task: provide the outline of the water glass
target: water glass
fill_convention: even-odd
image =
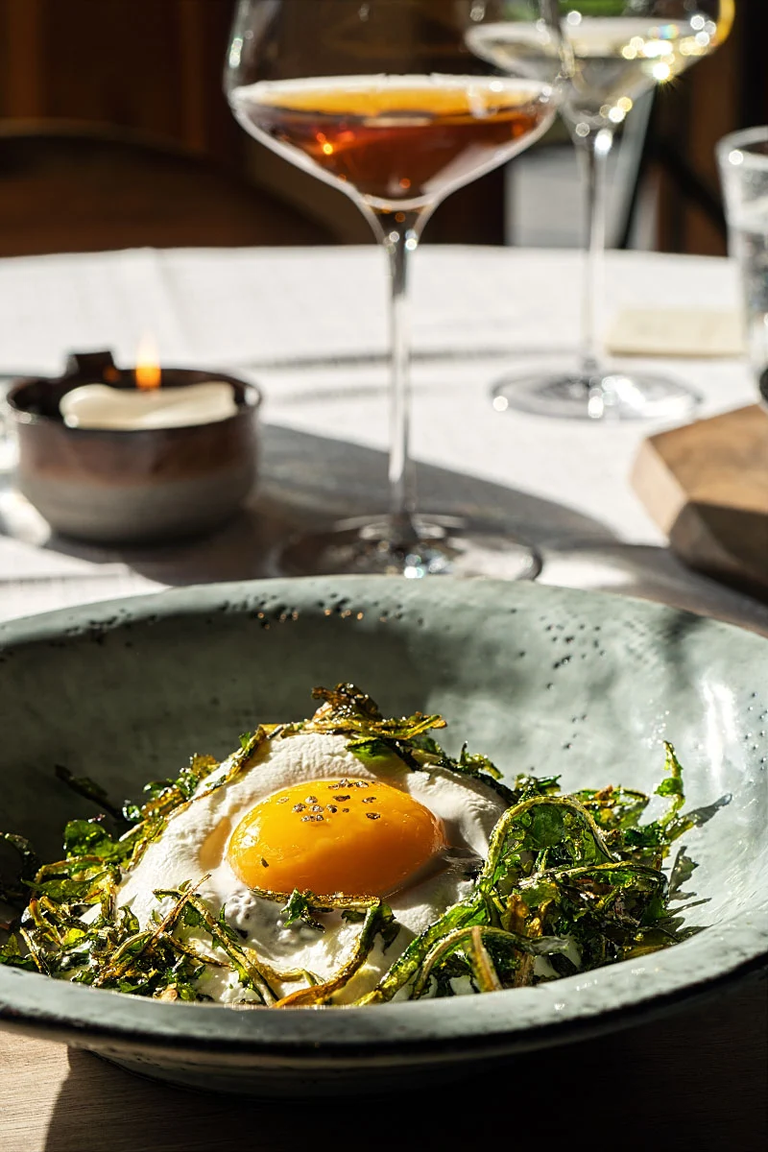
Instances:
[[[17,460],[17,446],[7,403],[7,393],[10,387],[10,380],[0,378],[0,478],[13,473]]]
[[[730,134],[721,140],[716,150],[724,192],[729,235],[729,248],[739,267],[748,353],[764,401],[768,404],[768,126],[753,128]]]

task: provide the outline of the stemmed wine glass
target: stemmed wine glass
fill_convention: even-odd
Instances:
[[[535,414],[598,420],[607,417],[626,419],[684,416],[697,403],[697,395],[680,383],[659,375],[609,370],[603,362],[597,319],[601,311],[605,244],[607,163],[617,130],[641,94],[672,81],[696,61],[713,52],[728,36],[734,17],[734,0],[560,0],[562,32],[572,64],[561,102],[561,112],[579,152],[587,177],[588,231],[583,290],[581,363],[574,371],[511,375],[494,387],[494,406],[500,410],[511,408]],[[485,24],[474,47],[504,71],[520,54],[515,27],[502,21],[494,28]],[[528,49],[531,54],[563,51],[541,25]]]
[[[547,26],[552,44],[559,42],[559,22],[553,0],[523,0],[505,15],[503,3],[490,7],[471,0],[240,0],[235,14],[224,83],[234,116],[251,135],[300,167],[347,193],[366,217],[388,257],[391,280],[391,442],[389,464],[390,509],[388,515],[352,520],[289,541],[278,561],[281,571],[298,574],[356,572],[422,576],[432,574],[534,576],[540,564],[533,550],[497,528],[443,516],[417,514],[409,446],[409,346],[406,311],[408,261],[434,208],[450,193],[507,160],[541,136],[554,119],[561,62],[556,50],[531,64],[524,51],[507,59],[504,74],[467,48],[466,33],[491,18],[520,25]]]

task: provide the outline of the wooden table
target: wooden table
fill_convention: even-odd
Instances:
[[[768,979],[753,979],[717,999],[617,1033],[526,1056],[482,1077],[470,1075],[457,1084],[423,1086],[415,1092],[328,1100],[261,1101],[175,1089],[138,1078],[91,1055],[56,1044],[0,1032],[0,1147],[3,1152],[296,1152],[356,1146],[368,1152],[404,1150],[506,1148],[567,1148],[579,1134],[595,1148],[664,1152],[763,1152],[768,1145]]]

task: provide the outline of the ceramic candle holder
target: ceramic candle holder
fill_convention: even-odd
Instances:
[[[64,394],[88,382],[134,390],[135,370],[118,368],[109,352],[72,355],[62,377],[17,380],[8,395],[8,407],[18,435],[17,487],[57,532],[85,540],[111,544],[148,543],[202,534],[219,526],[236,512],[257,481],[257,416],[262,394],[253,384],[218,372],[163,368],[162,388],[179,388],[215,379],[232,385],[237,411],[229,418],[180,427],[129,429],[76,428],[65,425],[59,406]]]

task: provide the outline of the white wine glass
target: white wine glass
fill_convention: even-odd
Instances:
[[[412,462],[409,450],[410,386],[406,294],[410,257],[433,210],[450,193],[511,158],[544,134],[555,116],[561,62],[556,51],[531,64],[522,52],[519,67],[511,57],[503,74],[467,48],[466,32],[490,19],[547,27],[553,45],[561,35],[554,0],[524,0],[506,17],[502,5],[489,6],[463,0],[240,0],[235,13],[224,85],[234,114],[248,133],[284,157],[349,195],[369,222],[388,259],[391,283],[390,335],[391,343],[389,513],[348,521],[289,540],[276,560],[279,570],[293,574],[362,572],[421,576],[439,574],[533,577],[540,567],[536,551],[496,525],[417,513]]]
[[[604,419],[683,418],[698,403],[698,395],[682,383],[652,373],[611,370],[604,362],[598,319],[602,311],[606,233],[607,164],[617,131],[641,95],[673,81],[695,62],[712,53],[728,37],[734,17],[734,0],[560,0],[562,34],[571,63],[569,80],[562,95],[561,112],[576,146],[586,173],[588,224],[582,303],[582,346],[579,364],[571,371],[532,372],[507,376],[493,388],[493,407],[566,418]],[[519,55],[514,26],[501,22],[495,30],[488,24],[483,29],[482,55],[503,70]],[[563,51],[560,44],[549,41],[547,28],[540,28],[537,40],[528,47],[531,54]]]

